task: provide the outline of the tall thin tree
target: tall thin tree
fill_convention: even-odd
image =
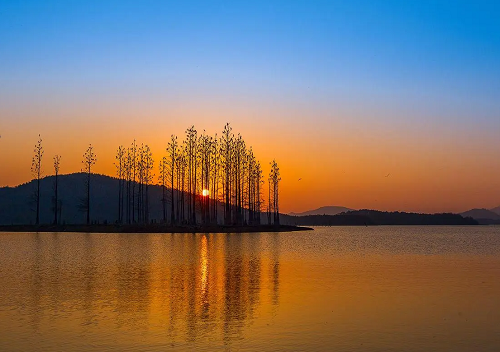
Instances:
[[[168,161],[166,156],[163,156],[159,163],[159,182],[161,186],[162,190],[162,200],[161,198],[162,206],[162,213],[163,221],[165,224],[167,215],[166,214],[166,201],[167,203],[166,195],[166,191],[168,167]]]
[[[135,221],[134,209],[135,195],[136,178],[137,166],[137,146],[135,138],[130,148],[131,154],[131,161],[130,165],[131,171],[131,181],[132,185],[131,194],[132,199],[131,200],[131,213],[132,217],[131,222],[134,223]]]
[[[123,223],[123,208],[124,190],[125,168],[125,160],[126,156],[125,155],[126,151],[123,146],[119,146],[117,152],[115,159],[116,159],[115,165],[117,170],[118,182],[118,213],[117,219],[118,223]]]
[[[53,158],[54,174],[54,197],[53,201],[54,211],[54,225],[58,225],[58,215],[60,208],[59,200],[58,195],[58,177],[60,168],[60,164],[61,156],[56,154]]]
[[[144,220],[145,224],[150,222],[149,200],[149,193],[148,191],[149,187],[153,181],[154,177],[154,172],[153,174],[154,166],[154,161],[152,153],[150,147],[146,144],[143,149],[144,157],[144,194],[145,192],[144,199]]]
[[[34,148],[34,155],[32,159],[31,170],[33,176],[36,180],[36,189],[35,193],[36,207],[36,225],[39,225],[40,221],[40,182],[42,174],[43,174],[42,169],[42,159],[44,151],[42,145],[42,139],[39,134],[39,138]]]
[[[86,217],[86,221],[87,225],[90,224],[90,190],[91,172],[92,166],[94,166],[97,160],[97,158],[92,145],[90,144],[83,156],[82,162],[84,166],[84,171],[86,174],[86,198],[85,203]]]
[[[274,222],[275,226],[280,224],[279,213],[279,183],[281,180],[279,168],[277,163],[274,159],[271,163],[270,180],[270,184],[272,195],[272,206]]]
[[[176,167],[178,155],[178,146],[177,137],[171,134],[171,139],[167,147],[167,151],[169,158],[168,164],[170,173],[171,198],[171,218],[170,220],[172,225],[176,223],[174,212],[174,175],[176,171]],[[176,187],[179,187],[178,183]]]

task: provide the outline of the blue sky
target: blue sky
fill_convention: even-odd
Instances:
[[[255,94],[255,90],[268,94],[278,91],[319,100],[333,97],[358,96],[360,100],[380,99],[415,100],[430,96],[441,97],[444,102],[465,96],[482,107],[497,99],[500,87],[500,5],[493,2],[427,1],[339,1],[225,2],[184,1],[180,2],[122,1],[2,1],[0,7],[0,74],[8,81],[18,85],[55,86],[69,85],[76,90],[88,84],[100,83],[113,88],[138,87],[166,87],[180,84],[188,89],[228,91]]]

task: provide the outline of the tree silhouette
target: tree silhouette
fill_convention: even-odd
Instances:
[[[126,176],[125,169],[126,157],[125,153],[126,153],[124,146],[119,146],[117,152],[115,159],[116,159],[115,166],[117,170],[118,182],[118,214],[117,219],[118,223],[123,223],[123,208],[124,190],[125,174]]]
[[[131,172],[131,202],[130,206],[131,216],[131,222],[134,223],[135,221],[135,213],[134,209],[135,203],[135,193],[137,166],[137,147],[135,138],[130,148],[131,156],[130,164]]]
[[[217,224],[218,214],[218,208],[219,196],[220,174],[220,159],[219,141],[216,134],[212,141],[210,150],[211,154],[210,172],[211,182],[211,187],[210,196],[212,201],[211,222]]]
[[[124,167],[125,171],[124,172],[125,176],[126,188],[126,205],[125,209],[126,217],[126,221],[129,225],[131,222],[131,191],[132,185],[131,187],[132,179],[132,153],[131,148],[127,148],[125,158]]]
[[[273,213],[273,218],[275,226],[280,224],[279,213],[279,183],[281,180],[279,168],[277,163],[274,159],[271,163],[271,169],[269,177],[270,185],[270,190],[272,193],[270,199],[272,196],[272,201],[271,206]]]
[[[166,149],[167,155],[160,158],[158,180],[162,190],[162,221],[167,224],[168,212],[167,204],[170,199],[170,224],[197,224],[197,215],[200,224],[219,224],[218,208],[224,209],[220,219],[227,225],[258,225],[261,221],[261,215],[264,200],[262,196],[264,183],[261,165],[257,159],[251,146],[247,146],[241,134],[235,135],[231,126],[227,122],[220,137],[207,135],[205,131],[200,135],[193,125],[185,131],[185,139],[179,144],[176,135],[171,135]],[[149,190],[154,181],[154,161],[150,147],[146,144],[142,144],[138,147],[135,139],[127,149],[120,145],[117,150],[114,163],[118,182],[118,194],[117,223],[150,223]],[[269,191],[267,211],[269,223],[279,224],[279,183],[281,179],[278,164],[273,159],[268,180],[269,184]],[[90,143],[82,159],[86,188],[85,196],[81,200],[80,209],[86,212],[86,222],[90,225],[90,188],[92,169],[97,160],[93,147]],[[43,153],[42,140],[39,134],[39,140],[35,146],[31,169],[33,176],[36,181],[36,190],[33,195],[36,202],[36,224],[40,224],[40,181],[43,173],[41,168]],[[58,224],[60,220],[60,202],[58,192],[58,180],[61,156],[57,155],[53,157],[54,165],[54,192],[53,196],[54,224]]]
[[[144,223],[149,223],[150,219],[149,218],[149,196],[148,189],[152,182],[154,178],[154,172],[153,174],[154,166],[154,161],[150,147],[146,144],[143,149],[143,153],[144,177],[144,194],[145,192],[144,199]]]
[[[222,160],[223,183],[224,201],[224,221],[227,226],[231,223],[231,193],[232,189],[231,185],[232,177],[232,161],[233,143],[233,139],[232,129],[228,122],[224,128],[221,139],[220,144],[220,148]]]
[[[39,138],[34,148],[34,155],[32,159],[31,170],[33,176],[36,180],[36,189],[35,193],[36,207],[36,220],[35,222],[38,226],[40,222],[40,183],[41,177],[43,173],[41,164],[44,151],[42,145],[42,139],[39,134]]]
[[[90,144],[83,156],[82,162],[84,166],[83,171],[87,174],[86,181],[86,195],[84,207],[86,211],[86,221],[87,225],[90,224],[90,188],[91,172],[92,166],[94,166],[97,160],[96,155],[91,144]]]
[[[60,164],[61,156],[56,154],[53,158],[54,174],[54,194],[53,199],[54,221],[54,225],[58,225],[58,214],[61,210],[61,206],[60,202],[58,198],[58,177],[60,168]]]
[[[196,223],[195,203],[196,199],[196,185],[197,177],[196,179],[197,171],[196,173],[197,163],[197,130],[192,126],[186,130],[186,138],[184,142],[184,146],[188,170],[187,191],[189,199],[188,204],[188,218],[189,223],[194,224]]]
[[[159,180],[162,190],[162,200],[161,198],[162,206],[162,213],[163,221],[165,224],[167,215],[166,214],[166,201],[167,203],[166,194],[166,187],[168,175],[168,160],[166,156],[162,156],[164,157],[160,160],[159,167]]]
[[[175,224],[177,222],[176,220],[174,208],[175,204],[174,195],[174,181],[176,169],[176,162],[178,155],[178,146],[177,137],[171,134],[171,138],[166,150],[168,154],[167,168],[169,168],[170,174],[171,198],[171,218],[170,220],[171,224]],[[178,188],[178,183],[177,186]]]

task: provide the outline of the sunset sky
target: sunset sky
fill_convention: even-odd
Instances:
[[[267,174],[273,157],[281,167],[281,212],[298,212],[326,205],[424,212],[464,211],[474,207],[492,208],[500,205],[500,3],[493,1],[181,1],[2,1],[0,7],[0,186],[13,186],[29,181],[32,152],[39,134],[43,137],[45,175],[52,174],[52,156],[62,154],[61,173],[79,172],[85,147],[92,142],[98,157],[95,172],[114,175],[114,154],[119,144],[128,145],[133,139],[150,145],[156,162],[163,156],[170,134],[184,135],[184,130],[192,125],[211,134],[220,133],[227,121],[253,147]]]

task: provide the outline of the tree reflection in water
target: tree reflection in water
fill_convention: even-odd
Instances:
[[[227,345],[234,339],[243,339],[245,326],[255,320],[255,312],[261,304],[279,306],[279,234],[273,234],[50,234],[33,236],[29,260],[25,261],[26,271],[30,273],[29,284],[19,282],[17,289],[21,296],[28,298],[22,303],[29,306],[30,323],[33,330],[43,330],[44,321],[64,317],[65,328],[68,333],[82,331],[86,334],[104,334],[106,329],[135,332],[156,330],[169,345],[217,337]]]

